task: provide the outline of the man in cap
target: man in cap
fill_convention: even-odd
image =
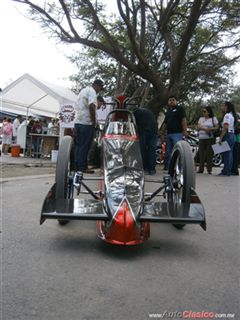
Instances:
[[[75,151],[75,171],[81,171],[85,173],[94,173],[94,171],[89,169],[87,165],[88,153],[92,143],[94,135],[95,128],[97,123],[96,122],[97,95],[103,88],[103,83],[101,79],[97,79],[93,82],[92,86],[88,86],[80,91],[76,104],[75,109],[75,127],[75,144],[76,142]]]

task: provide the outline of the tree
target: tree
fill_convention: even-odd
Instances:
[[[185,98],[186,94],[183,89],[186,82],[191,86],[195,86],[196,94],[199,94],[199,89],[209,84],[207,80],[208,74],[213,73],[215,77],[219,76],[219,71],[230,66],[240,58],[238,51],[240,44],[239,32],[240,6],[238,0],[223,1],[197,0],[188,1],[170,0],[147,0],[116,0],[119,15],[107,17],[103,4],[98,1],[82,0],[37,1],[19,0],[11,0],[27,5],[30,9],[30,16],[37,21],[53,36],[67,43],[77,43],[101,52],[115,61],[120,67],[118,71],[124,70],[125,75],[137,77],[143,82],[152,84],[152,98],[150,104],[152,110],[157,113],[166,101],[168,94],[173,93]],[[230,48],[235,50],[231,58],[226,58],[225,51]]]
[[[107,95],[113,96],[118,94],[122,94],[131,95],[135,89],[132,90],[132,83],[134,82],[133,88],[136,88],[139,84],[135,83],[137,81],[135,76],[115,60],[112,58],[107,56],[104,52],[90,48],[86,48],[68,57],[73,64],[75,64],[76,68],[78,72],[70,77],[70,79],[74,85],[72,89],[76,92],[79,92],[81,88],[93,82],[95,78],[100,77],[104,82],[105,91],[107,90]]]
[[[230,96],[230,99],[233,103],[235,105],[237,113],[238,112],[240,112],[240,86],[236,86],[233,90],[233,91]]]

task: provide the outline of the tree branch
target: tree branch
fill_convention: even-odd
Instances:
[[[70,15],[65,3],[64,0],[59,0],[60,3],[64,12],[69,26],[71,31],[72,31],[73,35],[74,35],[75,39],[78,39],[79,36],[72,23]]]
[[[146,24],[146,11],[145,0],[140,0],[141,19],[141,25],[140,42],[140,50],[141,54],[144,54],[145,52],[145,40]]]
[[[179,80],[180,76],[180,71],[184,62],[184,58],[186,54],[189,44],[201,14],[205,9],[206,7],[210,2],[210,0],[205,0],[204,2],[201,0],[194,0],[193,5],[192,5],[187,25],[181,39],[182,39],[181,43],[178,49],[174,58],[171,62],[170,77],[170,86],[175,82]]]
[[[127,27],[129,39],[132,45],[132,49],[141,64],[142,64],[147,68],[149,68],[149,66],[148,62],[142,54],[140,49],[137,43],[136,38],[136,30],[133,30],[131,23],[130,25],[129,7],[127,3],[125,3],[126,11],[126,15],[123,11],[122,4],[123,0],[117,0],[117,1],[119,12],[123,20]]]
[[[47,19],[48,21],[57,27],[66,38],[64,38],[65,40],[72,43],[74,38],[63,28],[61,24],[44,10],[44,9],[28,0],[11,0],[13,1],[26,4],[33,8],[34,9]]]

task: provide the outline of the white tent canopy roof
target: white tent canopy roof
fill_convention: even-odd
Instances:
[[[30,115],[31,113],[41,115],[39,116],[55,117],[59,111],[59,109],[62,104],[69,103],[74,104],[77,97],[75,93],[68,89],[60,86],[49,83],[45,81],[41,80],[26,73],[8,86],[1,92],[1,107],[2,111],[13,112],[11,113]]]

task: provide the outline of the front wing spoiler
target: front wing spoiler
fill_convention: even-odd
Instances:
[[[144,206],[143,214],[139,215],[139,222],[149,222],[179,224],[200,224],[203,229],[206,230],[206,225],[205,216],[202,204],[189,204],[181,203],[183,204],[164,203],[158,202],[156,203],[149,203]]]
[[[205,212],[199,198],[192,188],[191,203],[189,204],[185,203],[157,202],[144,202],[142,211],[136,218],[136,222],[170,223],[173,224],[199,224],[206,231],[206,227]],[[88,199],[55,199],[55,185],[53,185],[44,202],[42,208],[40,220],[40,225],[47,219],[72,220],[87,220],[110,221],[112,216],[105,212],[103,202],[102,200]]]
[[[44,201],[41,212],[40,223],[41,224],[47,219],[73,220],[109,220],[108,214],[104,213],[103,206],[103,202],[99,200],[91,199],[55,199],[55,190],[56,186],[55,183],[48,193]]]

